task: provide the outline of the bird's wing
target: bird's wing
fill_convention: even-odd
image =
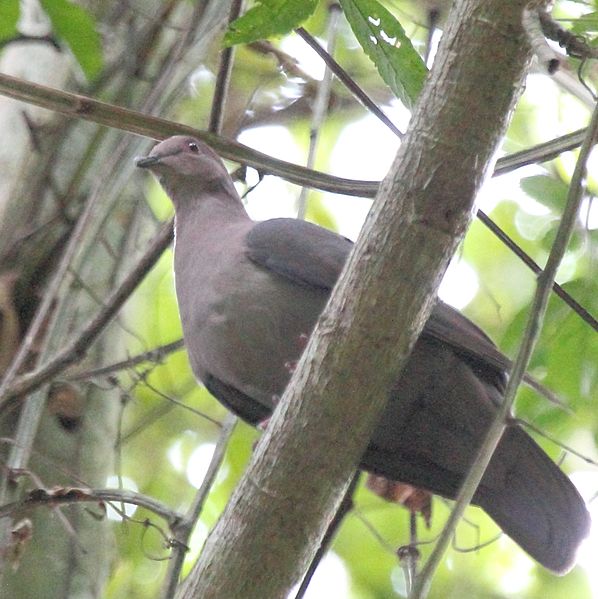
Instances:
[[[330,291],[336,282],[352,247],[352,242],[337,234],[307,222],[294,219],[280,218],[257,223],[248,234],[246,240],[248,257],[256,264],[301,285]]]
[[[423,333],[425,335],[443,342],[452,347],[461,357],[465,359],[479,376],[503,391],[506,383],[506,372],[511,368],[511,361],[499,351],[490,338],[476,325],[460,313],[448,305],[439,301],[426,324]]]
[[[351,241],[335,233],[301,220],[280,218],[257,223],[248,234],[246,240],[248,256],[253,262],[298,284],[331,291],[353,245]],[[425,326],[422,335],[440,340],[449,345],[469,363],[477,373],[500,389],[504,389],[505,379],[504,372],[510,368],[511,361],[500,352],[485,333],[465,317],[449,306],[439,301]]]

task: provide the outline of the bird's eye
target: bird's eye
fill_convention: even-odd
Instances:
[[[189,149],[194,153],[198,153],[199,152],[199,148],[196,142],[190,142],[188,145]]]

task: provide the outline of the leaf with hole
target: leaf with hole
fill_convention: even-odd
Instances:
[[[422,88],[427,72],[426,66],[409,39],[399,21],[376,0],[341,0],[340,3],[358,41],[368,56],[372,60],[381,76],[394,93],[408,108],[412,108]]]

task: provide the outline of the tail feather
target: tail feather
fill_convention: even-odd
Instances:
[[[583,500],[570,480],[528,435],[520,427],[512,426],[506,430],[474,500],[484,509],[509,536],[542,565],[556,573],[563,574],[573,568],[577,549],[581,540],[588,535],[590,524],[590,518]],[[485,480],[496,481],[497,476],[504,479],[504,484],[487,486]]]

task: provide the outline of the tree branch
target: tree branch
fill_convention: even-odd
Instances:
[[[37,84],[0,73],[0,94],[61,113],[74,118],[79,118],[158,140],[177,134],[192,135],[206,142],[225,158],[247,165],[261,172],[278,176],[290,182],[340,194],[363,197],[375,197],[380,182],[348,179],[325,174],[274,158],[234,141],[178,123],[96,100],[82,95],[66,92]],[[539,163],[555,158],[563,152],[577,148],[583,142],[585,131],[579,130],[500,159],[496,163],[495,175],[504,174],[530,164]]]
[[[182,520],[183,516],[151,497],[126,489],[88,489],[76,487],[61,488],[49,490],[39,488],[29,491],[23,498],[0,507],[0,518],[5,518],[35,507],[63,505],[76,503],[103,502],[113,502],[131,504],[147,509],[164,519],[172,529]]]
[[[162,229],[156,236],[148,249],[124,280],[111,294],[107,299],[106,303],[98,313],[83,329],[72,343],[68,345],[51,360],[34,371],[23,375],[15,381],[15,385],[7,388],[5,394],[0,396],[0,412],[4,410],[13,397],[23,395],[30,392],[84,356],[90,346],[118,311],[173,239],[172,221],[164,225]]]
[[[213,485],[226,453],[227,448],[238,419],[230,412],[225,421],[207,471],[203,481],[195,496],[193,503],[185,516],[173,527],[176,543],[174,547],[174,555],[169,565],[165,579],[164,590],[162,594],[164,599],[169,599],[173,597],[178,584],[183,565],[189,539],[191,535],[193,528],[197,523],[208,495]]]

